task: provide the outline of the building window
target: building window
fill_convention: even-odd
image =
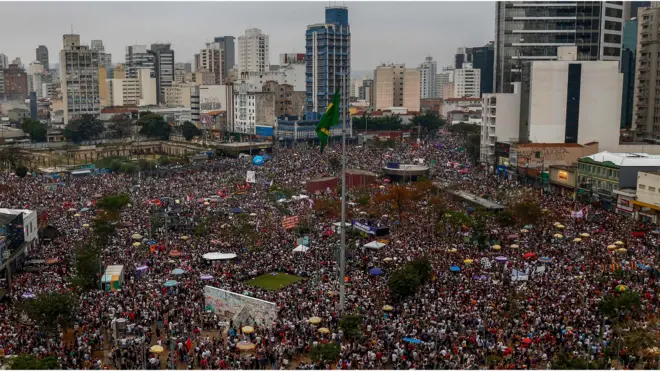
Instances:
[[[656,188],[654,187],[649,186],[648,189],[650,192],[655,192],[656,190]]]
[[[645,185],[641,184],[639,184],[639,189],[644,189],[647,187]]]

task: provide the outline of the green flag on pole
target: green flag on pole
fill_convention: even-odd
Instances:
[[[321,119],[316,127],[316,132],[319,139],[321,154],[325,146],[327,145],[330,132],[329,133],[329,129],[333,126],[337,125],[339,121],[339,105],[340,95],[339,90],[336,90],[332,99]]]

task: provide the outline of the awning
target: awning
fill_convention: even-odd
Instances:
[[[649,208],[653,210],[660,211],[660,206],[646,203],[639,201],[635,200],[631,200],[631,202],[635,205],[642,207],[646,207]]]
[[[85,169],[83,170],[76,170],[69,172],[73,175],[80,175],[87,174],[91,173],[91,170]]]

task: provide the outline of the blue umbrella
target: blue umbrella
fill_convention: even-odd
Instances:
[[[650,267],[639,262],[637,262],[636,266],[644,270],[650,270]]]
[[[260,166],[264,164],[264,160],[263,157],[259,156],[255,156],[253,159],[253,164],[257,166]]]
[[[526,225],[522,228],[527,229],[532,229],[533,227],[533,226],[529,224],[527,225]]]
[[[89,208],[85,207],[86,208],[83,208],[79,211],[83,212],[86,212],[90,210]]]
[[[422,342],[421,340],[413,338],[409,338],[407,337],[402,339],[404,340],[402,341],[414,344],[421,344]]]
[[[450,269],[450,271],[454,272],[458,272],[460,271],[460,267],[456,266],[451,266]]]
[[[369,274],[376,276],[378,276],[384,274],[384,271],[382,269],[378,268],[373,268],[369,270]]]
[[[166,287],[172,287],[177,285],[178,283],[177,281],[173,280],[169,280],[164,283],[165,288]]]
[[[185,271],[183,269],[177,268],[175,269],[171,272],[171,273],[175,275],[180,275],[185,273]]]
[[[231,211],[232,213],[237,214],[244,213],[244,210],[240,208],[232,208]]]
[[[542,257],[537,260],[540,262],[545,263],[549,263],[553,260],[551,258],[547,257]]]

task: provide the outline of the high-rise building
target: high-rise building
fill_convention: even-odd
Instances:
[[[373,100],[373,90],[374,80],[372,79],[366,79],[362,81],[362,85],[359,89],[359,99],[364,100],[371,106],[372,106]]]
[[[240,73],[249,72],[266,72],[270,70],[269,49],[269,36],[261,31],[261,29],[253,28],[245,31],[244,35],[238,37],[238,69]]]
[[[646,8],[651,7],[651,1],[632,1],[630,2],[629,3],[630,9],[629,18],[626,18],[627,21],[630,18],[637,17],[639,7],[640,8]]]
[[[656,67],[660,64],[660,8],[655,1],[650,8],[639,8],[638,17],[636,61],[634,100],[632,118],[635,135],[638,139],[660,139],[660,102],[660,93],[656,87],[659,80],[660,68]]]
[[[438,73],[436,77],[436,90],[438,98],[451,98],[451,96],[445,96],[443,92],[445,91],[444,87],[449,84],[454,82],[454,66],[447,66],[449,67],[444,67],[442,72]]]
[[[28,80],[26,72],[20,67],[16,64],[11,63],[3,72],[4,80],[4,94],[14,94],[25,99],[28,95],[29,90],[28,85]]]
[[[125,63],[126,73],[126,78],[137,78],[137,72],[138,68],[150,68],[151,76],[155,78],[155,56],[151,53],[149,51],[145,45],[134,45],[126,47]]]
[[[231,36],[224,36],[220,37],[215,37],[214,42],[219,44],[220,48],[225,52],[221,54],[223,55],[222,65],[223,67],[222,72],[222,76],[225,77],[229,76],[229,72],[235,65],[236,52],[235,51],[235,37]]]
[[[108,98],[109,104],[113,106],[125,106],[129,105],[142,106],[156,105],[157,101],[156,79],[151,76],[151,70],[147,67],[137,68],[138,78],[112,79],[107,79]]]
[[[40,62],[41,64],[45,69],[47,72],[49,69],[49,54],[48,49],[47,47],[43,45],[39,45],[36,49],[36,60]]]
[[[470,64],[464,62],[463,68],[455,70],[454,83],[454,97],[446,97],[449,98],[481,98],[480,89],[481,85],[480,70],[475,68],[469,68]]]
[[[224,52],[220,47],[218,43],[207,43],[206,48],[201,50],[199,55],[200,57],[199,66],[199,70],[196,72],[208,72],[213,73],[214,77],[214,84],[218,85],[222,84],[223,78],[222,56]]]
[[[458,48],[454,58],[454,68],[457,69],[463,68],[463,63],[472,63],[472,48],[462,47]]]
[[[8,67],[9,63],[7,55],[3,54],[0,54],[0,69],[5,69]]]
[[[284,66],[289,64],[304,63],[305,63],[305,54],[303,53],[281,53],[279,56],[279,62],[280,66]]]
[[[42,85],[44,82],[44,77],[45,69],[43,65],[38,61],[33,61],[29,66],[27,71],[28,89],[29,92],[35,92],[38,99],[39,98],[43,97],[43,92]]]
[[[341,91],[340,116],[340,128],[348,129],[350,134],[350,114],[349,110],[351,73],[351,41],[350,26],[348,20],[348,7],[332,6],[325,9],[325,23],[309,25],[306,32],[306,110],[310,118],[317,118],[324,113],[336,90]]]
[[[99,60],[99,66],[104,66],[106,70],[106,74],[107,78],[113,78],[112,57],[110,53],[106,53],[102,40],[92,40],[90,44],[90,50],[98,52]]]
[[[437,98],[436,84],[437,66],[437,62],[432,60],[434,59],[429,55],[419,67],[420,73],[420,95],[421,99]]]
[[[18,68],[23,69],[24,69],[24,66],[22,62],[20,57],[16,57],[12,62],[11,64],[14,64],[18,66]]]
[[[98,52],[91,50],[88,46],[80,44],[80,36],[76,34],[63,35],[63,48],[60,53],[59,64],[61,88],[64,104],[64,124],[67,125],[71,119],[86,114],[100,115],[100,104]]]
[[[174,61],[175,59],[174,52],[171,48],[169,43],[164,44],[151,44],[150,52],[155,56],[155,76],[157,87],[157,102],[160,104],[165,102],[165,88],[173,86],[174,80]]]
[[[420,70],[405,68],[404,64],[379,65],[374,72],[374,100],[371,104],[375,110],[384,110],[396,107],[403,107],[410,111],[419,111],[420,105]],[[413,91],[417,89],[416,93]]]
[[[524,63],[536,60],[557,60],[557,47],[577,45],[577,58],[582,61],[605,60],[619,61],[625,15],[630,9],[628,3],[612,1],[587,1],[574,3],[555,1],[502,1],[496,3],[496,26],[494,52],[495,56],[494,83],[493,92],[512,92],[512,82],[521,82],[521,76],[525,76]]]
[[[494,61],[494,43],[492,42],[482,47],[472,47],[472,68],[480,70],[480,95],[493,93],[493,83]]]
[[[622,99],[621,114],[621,128],[627,128],[628,129],[632,127],[632,117],[634,94],[637,43],[638,21],[635,17],[624,22],[623,43],[622,42],[621,58],[619,66],[619,70],[623,75]]]

